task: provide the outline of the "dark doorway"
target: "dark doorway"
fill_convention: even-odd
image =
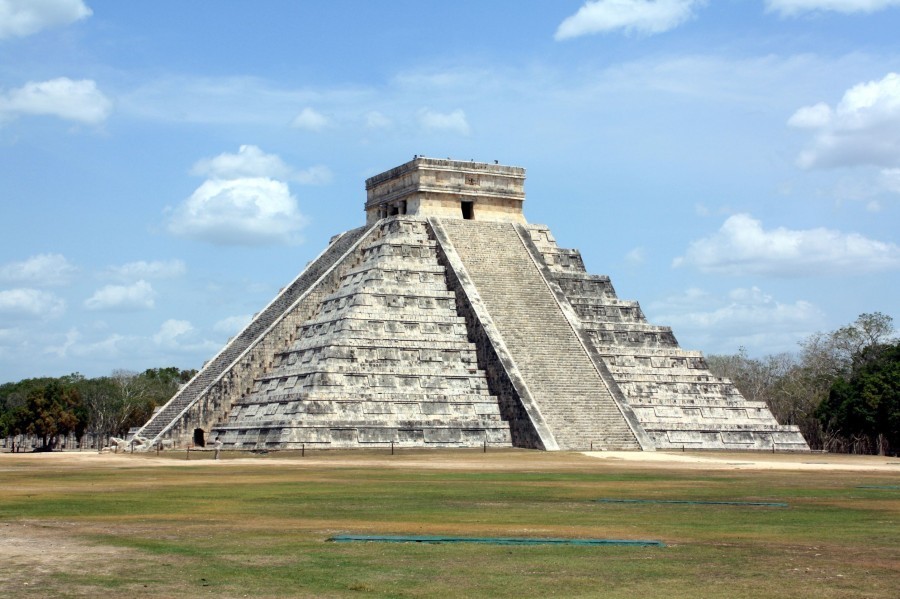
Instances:
[[[474,201],[461,201],[461,205],[462,215],[463,219],[470,220],[474,218]]]
[[[201,428],[195,428],[193,435],[193,441],[195,446],[200,447],[205,447],[205,443],[204,430]]]

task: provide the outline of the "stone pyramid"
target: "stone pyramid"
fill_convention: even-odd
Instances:
[[[136,433],[151,446],[166,439],[181,444],[217,438],[227,447],[242,449],[405,446],[448,447],[516,446],[540,449],[714,449],[809,450],[797,427],[779,425],[763,403],[746,401],[728,380],[711,376],[700,353],[680,349],[670,328],[649,324],[637,303],[618,299],[608,277],[588,274],[577,250],[560,249],[546,226],[528,224],[523,216],[524,168],[419,157],[367,181],[367,225],[341,234],[237,336]]]

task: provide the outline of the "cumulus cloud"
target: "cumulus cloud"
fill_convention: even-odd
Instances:
[[[288,178],[293,170],[277,155],[264,153],[259,147],[252,145],[241,145],[237,153],[223,153],[211,158],[202,159],[193,166],[191,173],[195,175],[224,179],[248,177]]]
[[[241,145],[237,153],[224,153],[212,158],[203,159],[197,162],[191,170],[192,174],[218,179],[230,179],[260,177],[295,181],[304,184],[323,184],[331,180],[332,174],[328,167],[317,165],[305,170],[296,170],[285,163],[278,155],[266,153],[254,145]]]
[[[42,319],[49,319],[59,317],[65,312],[66,304],[64,300],[48,292],[30,288],[19,288],[0,291],[0,315],[17,318]]]
[[[162,324],[160,330],[152,337],[154,342],[159,345],[170,347],[177,346],[179,339],[192,332],[194,328],[190,321],[182,320],[169,319]]]
[[[896,6],[900,6],[900,0],[766,0],[766,7],[768,12],[776,12],[783,16],[792,16],[812,12],[836,12],[848,14],[853,13],[870,13]]]
[[[833,113],[830,107],[824,103],[819,103],[814,105],[801,108],[794,113],[788,121],[788,125],[793,127],[814,129],[826,126],[830,123]]]
[[[155,304],[155,292],[150,284],[142,279],[131,285],[107,285],[98,290],[83,303],[87,309],[92,310],[134,311],[152,309]]]
[[[112,108],[112,102],[98,89],[94,80],[74,80],[64,77],[41,82],[28,82],[22,87],[0,94],[0,115],[14,116],[23,114],[36,115],[47,115],[88,124],[99,124],[107,118]]]
[[[292,122],[292,127],[317,132],[328,126],[329,122],[328,117],[309,107],[305,107],[295,118]]]
[[[682,293],[647,305],[646,310],[654,322],[671,326],[678,336],[683,347],[698,348],[705,351],[732,353],[742,346],[765,352],[793,351],[798,340],[820,328],[824,317],[823,312],[811,302],[802,299],[791,302],[783,302],[755,287],[734,289],[724,295],[714,294],[698,288],[689,289]]]
[[[559,26],[555,34],[555,40],[563,40],[596,33],[606,33],[618,30],[636,34],[649,35],[661,33],[673,29],[687,21],[694,15],[695,9],[707,4],[705,0],[594,0],[587,2],[573,15],[565,19]]]
[[[717,232],[705,238],[692,242],[683,256],[675,258],[673,267],[692,266],[704,272],[723,274],[758,274],[776,276],[794,276],[828,274],[853,274],[900,269],[900,245],[870,239],[855,233],[848,234],[824,228],[793,230],[782,227],[765,231],[761,222],[746,214],[738,214],[728,218]]]
[[[26,283],[39,286],[52,286],[63,285],[69,282],[79,270],[61,254],[38,254],[20,262],[9,263],[0,267],[0,280],[18,283]]]
[[[306,220],[299,210],[297,202],[285,182],[263,177],[250,177],[225,180],[211,179],[206,181],[183,203],[173,211],[167,229],[175,235],[204,241],[220,245],[262,245],[272,243],[292,243],[297,241],[297,233]]]
[[[111,276],[123,280],[128,280],[152,278],[173,278],[183,276],[187,270],[185,263],[182,260],[174,259],[167,261],[137,261],[128,263],[118,266],[110,267],[107,272]]]
[[[189,198],[171,211],[167,229],[174,235],[196,239],[220,245],[258,245],[299,242],[298,231],[306,224],[306,218],[302,215],[285,179],[307,184],[321,184],[331,179],[331,172],[325,166],[315,166],[305,170],[295,170],[275,155],[266,153],[256,146],[242,145],[236,154],[224,153],[212,158],[200,160],[193,166],[192,173],[209,177]]]
[[[900,167],[900,74],[890,73],[880,80],[858,84],[847,90],[838,104],[833,108],[821,102],[814,105],[800,108],[787,120],[790,126],[810,130],[815,134],[813,140],[796,160],[801,168],[827,168],[865,165],[883,167]]]
[[[86,6],[82,0],[0,0],[0,39],[27,36],[49,28],[67,25],[91,15],[92,11]]]
[[[417,114],[419,123],[425,130],[432,131],[445,131],[458,133],[462,135],[469,135],[470,128],[463,110],[457,109],[449,113],[441,113],[423,107]]]

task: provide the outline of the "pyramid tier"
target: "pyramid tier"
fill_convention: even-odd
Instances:
[[[290,447],[298,444],[337,447],[392,443],[403,445],[472,445],[510,443],[509,425],[501,418],[497,400],[490,392],[485,372],[478,367],[474,345],[469,341],[465,319],[458,315],[455,294],[447,289],[445,268],[438,262],[436,243],[428,237],[425,222],[396,217],[382,224],[377,235],[359,249],[357,262],[344,272],[335,289],[320,299],[316,312],[299,326],[293,345],[277,353],[271,370],[257,378],[250,393],[236,404],[227,421],[215,429],[223,443],[230,447]]]

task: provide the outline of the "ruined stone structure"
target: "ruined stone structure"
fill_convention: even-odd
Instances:
[[[518,167],[417,157],[412,161],[367,180],[366,225],[341,234],[238,335],[136,433],[151,446],[165,439],[183,443],[215,436],[228,448],[370,447],[387,445],[445,447],[515,446],[542,449],[721,449],[808,450],[796,427],[779,425],[763,403],[746,401],[729,381],[711,375],[700,352],[682,350],[669,328],[648,323],[636,301],[619,300],[607,276],[587,274],[578,251],[559,248],[547,227],[526,223],[523,212],[525,171]]]

